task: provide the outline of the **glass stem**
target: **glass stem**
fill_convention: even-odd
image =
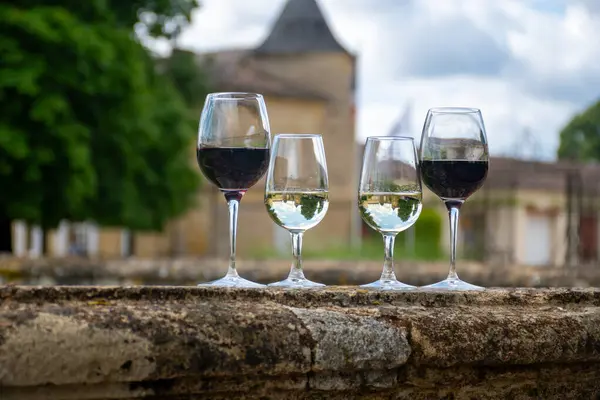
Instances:
[[[227,277],[237,277],[239,276],[236,269],[236,244],[237,228],[238,216],[239,200],[234,198],[228,198],[227,200],[229,212],[229,227],[230,249],[230,256]]]
[[[457,238],[458,232],[459,212],[462,202],[447,202],[446,204],[448,211],[449,215],[450,231],[451,249],[450,256],[450,268],[447,280],[459,280],[458,276],[456,272],[456,258]]]
[[[396,280],[394,269],[394,265],[393,256],[395,239],[396,235],[388,233],[383,233],[384,245],[384,264],[383,271],[381,275],[380,280],[385,281]]]
[[[290,232],[292,241],[292,250],[294,258],[294,261],[292,265],[288,279],[305,279],[302,268],[302,257],[301,253],[302,249],[302,242],[303,232]]]

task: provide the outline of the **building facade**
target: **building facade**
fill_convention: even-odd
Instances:
[[[479,254],[481,259],[491,263],[549,266],[572,265],[584,263],[597,263],[600,259],[600,179],[600,166],[563,162],[547,163],[505,158],[492,158],[488,177],[483,188],[467,201],[462,211],[461,232],[460,240],[463,251],[472,254]]]

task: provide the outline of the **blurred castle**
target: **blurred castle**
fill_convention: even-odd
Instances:
[[[257,92],[265,95],[273,134],[282,133],[322,133],[324,141],[330,182],[330,207],[325,219],[305,236],[306,247],[311,249],[356,243],[362,234],[362,224],[356,208],[356,178],[362,152],[355,139],[354,97],[356,74],[356,58],[341,46],[335,38],[315,0],[289,0],[265,41],[255,49],[233,50],[199,55],[198,60],[210,73],[214,90]],[[537,265],[565,265],[599,261],[600,233],[600,166],[560,162],[545,163],[493,157],[486,185],[467,202],[461,213],[459,241],[462,252],[489,262]],[[198,193],[199,207],[171,224],[161,233],[132,233],[123,229],[98,229],[94,225],[63,222],[55,232],[51,232],[46,242],[49,255],[58,256],[77,254],[110,258],[127,256],[148,257],[194,256],[227,257],[229,252],[227,207],[223,196],[209,183]],[[240,260],[265,250],[290,253],[290,234],[275,225],[267,215],[263,201],[264,180],[247,192],[241,203],[238,230],[238,252]],[[17,255],[40,255],[42,247],[41,230],[16,223],[14,230],[14,250]],[[440,200],[429,192],[424,195],[426,206],[437,208],[445,223],[442,244],[448,244],[446,214]],[[407,111],[397,125],[406,125]],[[194,148],[191,143],[190,156],[195,164]],[[391,134],[397,134],[402,126],[395,126]]]

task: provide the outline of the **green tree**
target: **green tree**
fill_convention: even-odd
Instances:
[[[558,151],[558,157],[561,159],[567,159],[581,161],[600,161],[600,101],[598,101],[582,113],[575,116],[563,129],[560,134],[560,145]]]
[[[192,121],[186,105],[169,77],[156,73],[156,63],[133,37],[132,27],[140,10],[150,34],[173,37],[187,21],[194,1],[107,2],[98,0],[89,2],[24,0],[17,5],[0,5],[0,100],[0,186],[5,189],[0,197],[0,252],[11,250],[10,224],[13,219],[23,219],[49,229],[65,218],[75,220],[92,219],[103,225],[123,225],[136,229],[158,229],[170,218],[183,212],[192,202],[198,183],[198,176],[190,161],[189,146],[193,139],[196,121]]]
[[[159,61],[159,69],[164,76],[168,77],[182,96],[186,103],[194,113],[194,118],[198,118],[197,111],[198,106],[202,104],[206,95],[209,91],[208,79],[198,65],[195,53],[181,49],[175,48],[169,57]]]
[[[410,255],[426,260],[434,260],[439,258],[444,254],[441,247],[442,227],[442,217],[436,209],[424,207],[419,217],[414,226],[414,243],[415,247],[412,249],[404,249],[400,248],[406,243],[406,235],[411,234],[407,231],[404,231],[399,234],[396,241],[400,254],[408,250],[415,252]]]
[[[93,0],[92,3],[104,5],[114,14],[118,22],[123,26],[129,28],[135,25],[142,27],[144,32],[153,37],[161,37],[169,39],[174,39],[181,33],[182,29],[190,23],[192,11],[200,6],[199,0],[131,0],[127,1],[117,0]],[[75,7],[81,7],[79,0],[68,0]],[[58,0],[61,4],[64,0]]]
[[[314,218],[315,214],[323,210],[325,201],[328,195],[322,194],[307,194],[302,196],[300,201],[301,207],[301,215],[303,215],[306,220],[310,220]]]
[[[399,218],[403,221],[408,221],[415,213],[418,209],[421,203],[421,196],[416,194],[413,198],[408,196],[398,199],[396,206],[397,208],[397,214]]]
[[[182,213],[192,205],[198,187],[199,177],[196,167],[191,164],[192,155],[190,149],[192,145],[197,121],[191,118],[186,105],[165,76],[153,76],[147,84],[146,90],[138,91],[140,103],[131,104],[131,108],[122,110],[122,117],[103,121],[106,132],[120,132],[122,134],[99,138],[96,144],[101,150],[93,153],[92,159],[95,170],[99,172],[96,196],[90,199],[81,218],[92,218],[104,225],[125,226],[135,230],[160,230],[169,219]]]
[[[16,2],[21,10],[29,10],[40,7],[52,8],[57,7],[67,10],[74,15],[82,22],[95,24],[99,21],[109,22],[113,28],[123,28],[131,32],[133,28],[142,33],[157,38],[175,39],[179,35],[183,28],[190,23],[192,11],[200,6],[199,0],[89,0],[85,1],[75,0],[20,0]]]

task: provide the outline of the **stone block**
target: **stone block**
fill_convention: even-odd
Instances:
[[[478,292],[375,292],[352,288],[332,287],[318,290],[296,291],[276,289],[231,289],[176,287],[31,287],[1,286],[0,291],[0,388],[3,400],[72,399],[372,399],[571,399],[594,398],[600,394],[600,289],[519,289]]]

